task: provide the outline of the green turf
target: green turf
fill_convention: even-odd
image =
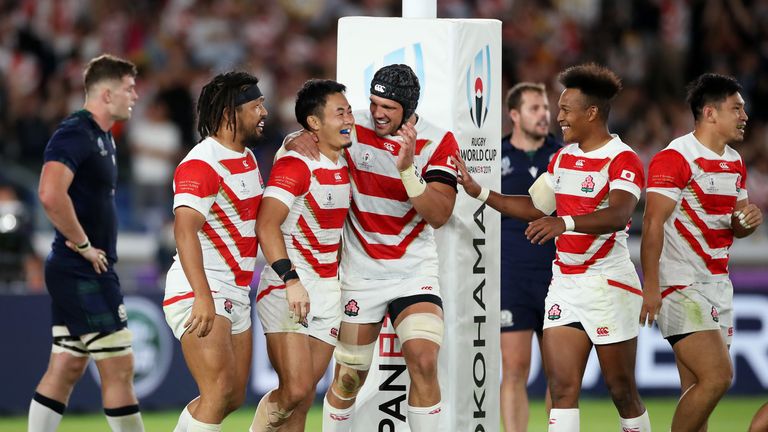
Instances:
[[[746,431],[752,416],[765,401],[765,398],[728,397],[723,400],[710,418],[709,432],[717,432]],[[587,432],[614,432],[618,430],[618,418],[611,401],[603,399],[588,399],[581,402],[581,430]],[[647,398],[645,401],[649,411],[654,432],[668,432],[676,401],[672,398]],[[96,414],[72,414],[66,416],[59,429],[60,432],[82,432],[109,431],[104,416]],[[143,412],[146,431],[150,432],[161,431],[172,431],[178,415],[178,411]],[[240,409],[225,420],[223,430],[228,431],[247,431],[251,421],[254,407],[248,406]],[[547,430],[547,421],[542,401],[532,401],[529,432],[543,432]],[[26,432],[26,417],[0,417],[0,432]],[[321,431],[320,406],[316,406],[309,414],[306,431]]]

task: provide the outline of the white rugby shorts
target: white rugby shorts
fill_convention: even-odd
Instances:
[[[726,343],[730,346],[733,336],[733,326],[734,322],[733,307],[733,287],[731,281],[726,279],[721,281],[708,283],[695,283],[691,285],[680,286],[661,287],[662,295],[662,306],[658,319],[658,325],[664,338],[677,335],[709,330],[720,330]]]
[[[621,342],[637,337],[639,330],[639,316],[643,301],[640,281],[636,273],[633,272],[618,276],[597,275],[593,276],[554,276],[545,301],[544,321],[543,330],[578,322],[582,325],[593,344],[598,345]]]
[[[396,299],[418,295],[434,295],[440,297],[439,279],[435,276],[421,276],[412,278],[392,279],[366,279],[350,277],[342,278],[341,304],[344,322],[356,323],[360,324],[381,322],[387,312],[389,304]]]

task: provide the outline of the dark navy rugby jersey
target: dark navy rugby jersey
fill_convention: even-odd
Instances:
[[[501,177],[502,193],[506,195],[528,195],[528,190],[538,177],[547,170],[547,166],[555,153],[561,148],[561,143],[551,134],[546,137],[544,144],[531,156],[526,152],[516,148],[510,142],[510,135],[505,136],[502,140]],[[533,245],[524,235],[528,222],[501,215],[501,263],[503,270],[508,268],[551,271],[551,264],[555,255],[555,248],[554,241],[550,241],[543,245]]]
[[[73,203],[76,215],[92,245],[105,251],[110,264],[117,261],[116,251],[117,223],[115,201],[115,191],[117,184],[117,174],[115,144],[111,133],[103,131],[94,120],[91,113],[81,109],[64,119],[47,144],[44,154],[44,162],[55,161],[65,164],[75,174],[68,193]],[[56,229],[50,259],[77,265],[91,266],[92,265],[64,245],[66,238]]]

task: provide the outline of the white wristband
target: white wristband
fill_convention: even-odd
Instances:
[[[575,230],[575,223],[574,219],[570,216],[561,216],[565,224],[565,232],[570,232]]]
[[[427,187],[426,183],[419,173],[417,168],[412,164],[412,165],[400,172],[400,176],[408,196],[412,198],[417,197],[424,193]]]
[[[482,187],[480,192],[477,197],[474,198],[482,202],[488,201],[487,200],[490,194],[490,190],[488,188]]]

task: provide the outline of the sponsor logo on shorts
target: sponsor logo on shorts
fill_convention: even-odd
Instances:
[[[344,310],[345,315],[352,317],[357,316],[359,312],[359,308],[358,304],[356,300],[352,299],[345,305]]]
[[[330,413],[329,416],[332,420],[337,421],[344,421],[349,420],[350,416],[351,415],[341,415]]]
[[[441,412],[441,408],[436,408],[436,409],[431,411],[427,414],[430,414],[428,415],[437,414]]]
[[[513,316],[512,312],[508,310],[501,310],[500,315],[500,327],[511,327],[514,325]]]
[[[231,314],[232,312],[233,304],[231,300],[229,299],[225,299],[224,304],[224,308],[227,313]]]
[[[717,310],[714,306],[712,306],[711,311],[711,315],[714,322],[719,322],[719,314]]]
[[[640,428],[638,427],[622,427],[622,432],[640,432]]]
[[[609,336],[609,331],[608,327],[599,327],[596,329],[596,333],[598,337],[602,337]]]
[[[548,311],[547,314],[547,318],[550,320],[556,320],[560,318],[562,312],[558,304],[554,304]]]
[[[581,186],[581,191],[586,193],[590,193],[594,191],[595,184],[592,176],[588,175],[582,183]]]
[[[334,327],[332,327],[329,332],[331,337],[336,338],[338,338],[338,328]]]
[[[120,304],[118,307],[118,316],[121,322],[126,322],[128,318],[127,312],[126,308],[124,304]]]
[[[424,291],[429,291],[433,290],[433,287],[428,285],[421,287],[421,290]]]
[[[733,336],[734,332],[734,331],[733,327],[729,327],[727,332],[728,336]]]

